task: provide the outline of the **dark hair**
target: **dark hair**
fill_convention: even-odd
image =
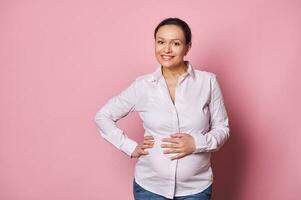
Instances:
[[[154,38],[156,38],[156,34],[160,27],[166,25],[175,25],[182,29],[183,32],[185,37],[186,44],[187,44],[192,41],[191,40],[192,36],[191,31],[187,23],[184,21],[178,18],[167,18],[165,19],[159,23],[154,32]]]

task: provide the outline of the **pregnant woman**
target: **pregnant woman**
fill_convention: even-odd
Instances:
[[[211,153],[218,150],[229,138],[229,122],[220,87],[215,73],[194,69],[190,62],[184,59],[191,47],[191,31],[187,23],[178,18],[168,18],[159,23],[154,32],[155,46],[155,55],[159,65],[153,72],[139,76],[124,90],[117,95],[108,100],[106,104],[99,109],[95,116],[95,122],[102,137],[119,149],[131,158],[137,158],[133,183],[133,195],[136,200],[144,200],[148,199],[161,200],[172,199],[207,200],[211,199],[212,192],[213,176],[210,159]],[[137,112],[142,120],[144,129],[144,139],[138,143],[130,138],[120,129],[116,126],[116,122],[131,112]]]

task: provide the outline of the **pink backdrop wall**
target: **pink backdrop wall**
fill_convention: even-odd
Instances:
[[[196,69],[212,71],[219,77],[231,123],[231,138],[227,144],[213,156],[213,168],[215,175],[214,200],[301,199],[301,172],[300,150],[301,140],[300,109],[301,95],[300,91],[301,55],[301,2],[297,0],[209,1],[139,1],[89,1],[77,0],[49,1],[0,1],[0,8],[0,161],[0,200],[10,200],[71,199],[75,200],[132,199],[132,183],[135,160],[131,160],[100,137],[93,120],[96,112],[109,98],[124,89],[136,76],[153,71],[157,65],[154,55],[153,42],[153,29],[165,17],[179,17],[188,22],[192,30],[192,48],[187,58]],[[137,114],[133,113],[117,123],[134,139],[141,140],[143,131],[141,122]]]

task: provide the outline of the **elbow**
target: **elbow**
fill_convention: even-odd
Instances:
[[[230,136],[230,131],[229,126],[225,125],[226,126],[221,126],[217,128],[213,129],[213,132],[211,140],[212,145],[212,149],[209,149],[214,152],[220,150],[221,147],[225,145],[225,143],[229,140]]]
[[[95,114],[94,119],[94,123],[96,126],[98,130],[98,133],[101,137],[106,138],[104,133],[105,127],[105,117],[103,113],[99,111]]]
[[[94,116],[94,122],[97,123],[99,121],[100,117],[100,113],[98,111]]]
[[[230,137],[230,130],[229,126],[226,126],[225,129],[226,140],[228,140]]]
[[[223,138],[221,143],[220,146],[222,146],[229,140],[230,136],[230,129],[228,125],[224,126],[221,130],[223,131],[221,131],[223,134]]]
[[[222,123],[221,123],[219,127],[220,131],[223,135],[222,146],[230,137],[230,127],[228,118]]]
[[[98,124],[101,118],[100,114],[101,115],[100,111],[99,113],[98,111],[94,116],[94,123],[97,124]]]
[[[103,122],[103,120],[105,117],[104,113],[100,111],[98,111],[94,116],[94,122],[96,126],[100,129],[101,129]]]

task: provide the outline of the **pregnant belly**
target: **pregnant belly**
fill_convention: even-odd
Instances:
[[[173,177],[172,165],[177,161],[169,159],[178,153],[164,154],[163,151],[168,148],[161,148],[161,140],[163,137],[154,136],[154,147],[145,149],[150,153],[147,155],[143,155],[139,157],[138,163],[139,167],[143,167],[144,171],[154,175],[154,176],[165,177]],[[177,172],[176,176],[178,181],[184,181],[189,179],[197,174],[207,170],[210,165],[210,153],[200,153],[187,155],[185,157],[178,159]]]

